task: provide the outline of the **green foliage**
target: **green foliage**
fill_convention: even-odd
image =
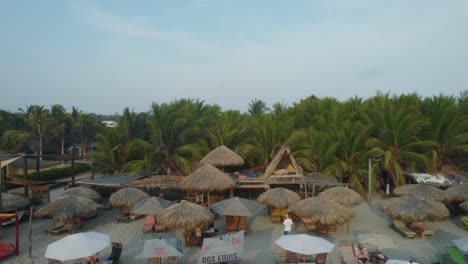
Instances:
[[[70,165],[69,167],[61,168],[55,168],[47,170],[41,171],[39,173],[35,172],[29,173],[28,172],[27,179],[31,180],[44,181],[52,181],[68,177],[70,177],[72,173],[72,168]],[[91,169],[90,165],[86,164],[75,164],[74,167],[75,171],[75,175],[83,172],[90,171]],[[18,174],[14,177],[23,178],[23,174]]]

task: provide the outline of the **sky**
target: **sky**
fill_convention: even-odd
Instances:
[[[459,96],[462,91],[468,90],[468,1],[464,0],[315,0],[299,1],[252,0],[134,1],[70,1],[54,0],[42,1],[6,0],[0,2],[0,109],[14,111],[32,104],[43,105],[61,104],[69,110],[74,106],[85,112],[104,114],[121,113],[126,106],[137,112],[149,111],[152,103],[169,103],[177,99],[192,98],[221,106],[223,110],[246,110],[253,99],[261,99],[269,106],[278,101],[290,105],[312,95],[346,100],[352,97],[370,98],[380,92],[396,95],[415,92],[424,98],[441,94]]]

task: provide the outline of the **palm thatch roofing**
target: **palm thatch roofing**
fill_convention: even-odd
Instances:
[[[289,147],[282,144],[278,149],[275,156],[270,163],[266,169],[263,175],[261,175],[262,178],[266,178],[270,176],[274,171],[279,169],[283,169],[287,170],[289,174],[299,175],[303,175],[303,170],[298,164],[293,156]]]
[[[202,192],[223,191],[233,189],[236,185],[234,180],[229,176],[223,172],[211,165],[207,164],[201,167],[188,176],[183,179],[179,186],[182,190],[198,192]]]
[[[423,199],[430,199],[436,201],[445,203],[449,203],[454,200],[455,196],[450,193],[432,186],[424,184],[409,184],[398,187],[393,190],[394,194],[400,196],[407,195],[411,195],[418,198]]]
[[[132,208],[134,204],[143,199],[150,197],[146,192],[140,190],[135,188],[128,187],[120,190],[112,194],[109,198],[109,201],[113,207],[121,207]]]
[[[3,192],[2,195],[2,210],[7,212],[25,208],[29,206],[30,204],[30,200],[20,195],[12,194]]]
[[[177,229],[192,229],[200,227],[205,227],[212,223],[214,218],[213,214],[206,208],[202,206],[184,200],[179,203],[171,206],[165,209],[159,214],[159,218],[161,222],[165,228],[174,230]]]
[[[67,196],[62,196],[50,203],[41,208],[33,214],[36,217],[43,217],[47,216],[60,219],[65,218],[71,217],[80,216],[86,217],[96,215],[98,208],[98,204],[94,201],[88,198],[80,196],[70,195],[65,195]]]
[[[445,190],[447,192],[455,196],[455,200],[460,201],[468,201],[468,183],[464,183],[464,184],[453,186]]]
[[[210,152],[199,162],[203,165],[204,165],[208,164],[217,167],[238,166],[242,166],[244,163],[244,159],[241,157],[236,153],[230,149],[223,145],[221,145]]]
[[[185,176],[163,175],[156,176],[152,176],[147,178],[136,180],[122,185],[124,186],[149,190],[147,189],[159,189],[163,191],[171,189],[179,189],[179,185],[182,180],[186,178]]]
[[[132,209],[132,213],[142,215],[146,215],[159,214],[163,211],[162,210],[174,204],[174,202],[158,197],[151,197],[139,201],[134,205]]]
[[[267,207],[263,204],[250,200],[237,197],[232,198],[218,202],[208,207],[215,212],[221,215],[242,216],[252,216],[267,211]]]
[[[326,197],[320,196],[305,199],[298,202],[289,207],[289,211],[292,212],[298,216],[304,218],[308,218],[315,222],[320,223],[325,225],[342,224],[350,220],[354,215],[352,211],[344,206]]]
[[[450,215],[450,213],[446,206],[443,203],[428,199],[422,199],[415,197],[411,195],[393,198],[382,201],[379,206],[380,210],[388,214],[393,219],[400,219],[404,221],[414,221],[418,222],[428,220],[433,221],[447,219]]]
[[[261,194],[256,200],[268,206],[282,209],[287,208],[291,205],[301,200],[300,195],[295,192],[288,189],[282,188],[273,188]]]
[[[460,206],[461,208],[467,211],[468,211],[468,201],[466,201],[460,204]]]
[[[73,195],[85,197],[95,201],[98,202],[101,200],[101,195],[96,191],[92,189],[84,187],[79,186],[79,187],[70,188],[62,193],[61,196],[69,195]]]
[[[333,187],[324,191],[319,194],[319,196],[322,196],[327,197],[343,205],[348,206],[346,205],[358,204],[362,202],[363,200],[362,196],[360,194],[349,188],[341,186],[336,186],[338,187]]]

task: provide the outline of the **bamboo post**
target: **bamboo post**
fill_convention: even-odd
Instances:
[[[29,252],[28,255],[29,259],[32,259],[32,219],[34,206],[31,206],[30,209],[29,221],[28,230],[28,234],[29,244],[28,248]]]

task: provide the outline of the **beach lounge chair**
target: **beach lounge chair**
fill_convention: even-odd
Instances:
[[[154,226],[153,231],[156,232],[163,232],[165,229],[161,222],[160,221],[158,217],[156,217],[156,224]]]
[[[10,242],[0,242],[0,259],[5,258],[14,254],[15,254],[15,246]]]
[[[143,231],[146,232],[150,232],[154,231],[154,227],[156,223],[155,219],[155,215],[147,215],[145,219],[145,221],[143,225]]]
[[[464,256],[457,247],[447,247],[447,252],[450,258],[454,263],[459,264],[468,264],[468,262],[465,258]]]
[[[131,215],[131,213],[130,209],[126,208],[125,208],[121,210],[118,215],[115,216],[115,220],[118,222],[128,222],[132,220]]]
[[[434,232],[431,228],[430,230],[427,226],[424,226],[424,224],[420,222],[413,222],[411,226],[414,227],[419,228],[423,230],[422,233],[425,236],[430,236],[428,235],[434,236]]]
[[[120,259],[122,252],[122,243],[116,242],[112,242],[112,249],[111,253],[107,259],[106,260],[106,261],[111,263],[114,264],[120,263]]]
[[[407,228],[404,222],[400,220],[393,220],[393,224],[390,225],[390,227],[398,233],[402,235],[404,238],[409,239],[414,239],[416,235],[416,233]]]
[[[7,226],[16,222],[16,218],[14,217],[9,220],[5,221],[1,223],[2,227],[3,227]],[[25,215],[25,211],[18,211],[16,212],[18,219],[18,221],[21,221],[21,218]]]
[[[341,244],[340,243],[339,248],[341,255],[341,263],[344,264],[356,264],[357,262],[354,253],[353,245],[351,244]]]

